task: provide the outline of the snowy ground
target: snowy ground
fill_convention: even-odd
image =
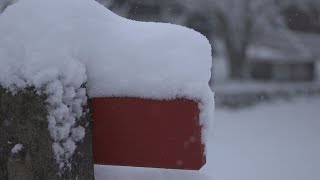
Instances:
[[[275,104],[263,104],[252,108],[235,111],[216,109],[215,114],[215,120],[209,146],[209,151],[208,162],[203,171],[207,172],[211,175],[213,180],[320,180],[320,97],[317,98],[301,99],[288,102],[279,102]]]
[[[152,168],[124,167],[108,166],[96,165],[95,168],[95,179],[98,180],[211,180],[211,177],[210,177],[204,172],[185,170],[174,170],[162,169]]]
[[[290,94],[297,92],[319,91],[320,87],[320,82],[318,81],[306,82],[273,82],[253,81],[249,80],[245,81],[234,81],[228,80],[222,82],[216,83],[216,84],[213,88],[214,92],[218,94],[233,94],[250,93],[265,92],[271,94],[271,93],[280,92],[286,92]]]

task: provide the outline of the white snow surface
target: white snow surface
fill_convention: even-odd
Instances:
[[[49,0],[21,0],[21,2],[9,7],[1,17],[1,32],[6,34],[6,43],[0,44],[10,45],[10,49],[20,51],[12,54],[4,53],[12,56],[16,54],[24,57],[15,57],[15,59],[31,56],[27,59],[43,58],[45,62],[50,62],[54,65],[59,64],[55,61],[64,61],[66,67],[69,63],[81,62],[87,68],[89,92],[90,97],[121,96],[131,96],[151,98],[174,98],[178,96],[193,96],[197,97],[208,88],[208,84],[211,74],[210,70],[211,64],[211,48],[207,39],[199,33],[181,26],[159,23],[147,23],[128,20],[116,15],[97,3],[89,0],[59,0],[55,1]],[[82,73],[69,71],[68,76]],[[15,39],[15,44],[8,44]]]
[[[81,107],[87,103],[86,92],[82,85],[87,83],[89,97],[108,97],[112,96],[149,98],[158,99],[170,99],[182,97],[199,101],[201,123],[203,127],[203,143],[207,138],[209,122],[213,117],[213,94],[209,87],[211,60],[211,48],[207,39],[194,31],[180,26],[160,23],[150,23],[131,21],[118,16],[92,0],[21,0],[15,4],[8,7],[0,16],[0,85],[15,93],[28,87],[36,87],[37,93],[49,95],[47,100],[49,112],[48,119],[50,132],[54,142],[53,147],[56,159],[62,169],[66,166],[76,147],[76,143],[84,137],[84,127],[76,127],[76,120],[80,118],[85,111]]]
[[[207,165],[201,170],[212,176],[212,180],[307,180],[320,180],[320,118],[320,114],[319,110],[320,104],[320,97],[310,97],[308,98],[299,98],[288,101],[280,101],[272,103],[264,103],[254,107],[236,110],[218,109],[215,110],[215,120],[212,124],[212,131],[208,145]]]
[[[20,152],[23,148],[23,145],[21,144],[17,144],[12,148],[11,152],[12,154],[16,154]]]
[[[95,179],[98,180],[212,180],[206,173],[197,171],[187,170],[162,169],[156,168],[131,167],[115,166],[95,165]]]

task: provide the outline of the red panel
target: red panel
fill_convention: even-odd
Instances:
[[[199,111],[197,102],[189,100],[181,99],[164,101],[156,100],[133,98],[95,98],[91,100],[94,121],[93,126],[93,139],[94,157],[95,163],[100,164],[127,166],[152,167],[163,168],[183,169],[198,170],[205,164],[204,147],[201,143],[201,128],[199,124]]]

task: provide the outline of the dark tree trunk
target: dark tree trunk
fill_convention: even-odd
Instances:
[[[24,180],[28,179],[33,180],[44,180],[79,179],[87,180],[94,179],[91,136],[91,128],[90,117],[87,116],[79,120],[79,124],[86,128],[86,136],[82,142],[77,143],[77,148],[71,160],[72,169],[63,173],[58,175],[59,169],[54,159],[52,148],[52,138],[51,138],[48,130],[47,111],[45,101],[45,97],[36,95],[33,89],[18,92],[16,95],[12,95],[11,93],[0,87],[0,180]],[[23,149],[18,153],[11,153],[12,148],[17,144],[23,144]],[[88,122],[87,126],[84,125]]]
[[[249,69],[247,59],[247,55],[246,53],[253,34],[253,27],[255,19],[252,12],[250,5],[254,0],[247,0],[243,3],[243,7],[238,8],[243,8],[243,14],[239,14],[239,17],[233,16],[229,17],[229,13],[233,12],[226,12],[217,10],[215,13],[217,19],[219,23],[220,30],[224,39],[226,52],[229,64],[229,79],[243,79],[248,78],[249,74]],[[238,18],[239,24],[234,24],[233,18]]]
[[[246,54],[247,46],[244,44],[240,44],[240,47],[236,47],[236,45],[240,43],[236,42],[235,41],[235,40],[230,37],[226,37],[225,41],[226,51],[228,56],[229,64],[229,77],[232,79],[242,79],[246,78],[246,69],[245,69],[247,64],[246,59]]]
[[[229,63],[230,69],[229,67],[230,73],[229,77],[232,79],[244,79],[245,77],[244,73],[245,71],[245,61],[241,55],[237,55],[237,53],[230,55],[229,59]]]

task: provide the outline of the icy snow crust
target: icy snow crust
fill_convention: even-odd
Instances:
[[[82,85],[87,83],[89,97],[136,97],[158,99],[170,99],[182,97],[198,101],[201,112],[200,117],[203,128],[203,144],[207,138],[208,124],[213,115],[213,94],[208,85],[211,73],[211,46],[205,37],[194,31],[180,26],[160,23],[147,23],[128,20],[116,15],[92,0],[21,0],[17,3],[9,7],[0,16],[0,84],[13,92],[30,87],[35,87],[40,94],[44,93],[48,95],[49,123],[49,130],[54,141],[53,148],[58,163],[63,167],[67,165],[76,147],[75,143],[81,140],[84,136],[84,128],[75,126],[76,122],[84,113],[82,106],[87,103],[86,92]]]

